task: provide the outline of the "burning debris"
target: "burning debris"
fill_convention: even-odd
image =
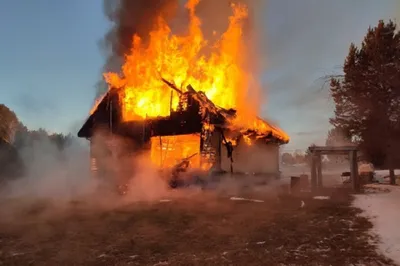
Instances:
[[[88,119],[79,132],[77,136],[91,139],[92,158],[96,161],[96,168],[100,169],[101,157],[105,155],[118,159],[125,156],[144,151],[149,151],[152,163],[161,169],[169,169],[168,178],[172,186],[179,186],[182,180],[180,176],[192,169],[247,173],[268,173],[276,175],[279,173],[279,145],[287,143],[289,139],[286,133],[257,117],[257,109],[249,100],[250,85],[254,79],[249,71],[244,67],[246,50],[242,37],[243,22],[249,14],[245,5],[232,5],[232,12],[227,29],[216,43],[210,45],[204,37],[201,28],[201,20],[196,16],[195,9],[200,0],[189,0],[186,5],[189,15],[188,33],[184,35],[174,35],[164,18],[160,15],[146,42],[139,34],[134,34],[130,52],[125,58],[121,74],[105,72],[104,76],[110,90],[99,99],[93,108]],[[94,147],[94,137],[101,129],[111,136],[117,136],[123,139],[128,148],[116,152],[112,144],[104,144],[102,148]],[[249,147],[264,149],[258,161],[250,156],[257,153]]]

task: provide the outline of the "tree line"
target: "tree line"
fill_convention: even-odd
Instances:
[[[59,151],[58,155],[62,158],[62,152],[76,140],[71,134],[65,135],[61,133],[48,133],[45,129],[31,130],[26,127],[18,118],[14,111],[13,111],[4,104],[0,104],[0,163],[1,167],[0,172],[0,177],[5,176],[9,177],[22,175],[24,167],[24,163],[21,157],[21,153],[23,153],[27,156],[26,160],[33,159],[28,156],[34,156],[35,149],[44,145],[47,144],[51,146],[57,151]]]
[[[296,150],[296,151],[292,153],[288,152],[284,152],[281,156],[281,162],[285,165],[307,164],[309,163],[309,155],[306,151],[305,153],[299,150]]]
[[[66,135],[61,133],[50,133],[45,130],[46,129],[40,128],[37,130],[31,130],[26,127],[18,118],[14,111],[13,111],[4,104],[0,104],[0,138],[2,141],[14,146],[17,149],[21,149],[32,145],[36,141],[47,141],[55,145],[59,150],[63,150],[64,148],[68,146],[74,141],[74,137],[70,134]]]

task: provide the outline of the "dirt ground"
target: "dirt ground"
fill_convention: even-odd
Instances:
[[[246,196],[263,200],[265,202],[230,200],[229,196],[202,192],[190,197],[176,197],[169,201],[158,201],[154,203],[128,203],[110,208],[95,207],[82,201],[70,202],[67,206],[60,207],[45,201],[28,202],[11,200],[0,202],[0,265],[177,265],[391,265],[390,261],[378,255],[367,232],[372,226],[368,220],[358,215],[360,211],[350,206],[351,198],[345,191],[336,190],[327,192],[331,198],[327,200],[317,200],[306,194],[295,196],[291,195],[271,196],[260,193]]]

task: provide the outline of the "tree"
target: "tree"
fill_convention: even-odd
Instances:
[[[343,69],[344,74],[343,78],[331,78],[331,92],[335,105],[335,115],[330,121],[333,126],[343,129],[351,138],[357,142],[366,159],[370,161],[377,167],[389,167],[391,174],[391,181],[394,182],[394,163],[396,159],[396,150],[399,146],[398,138],[400,131],[400,74],[400,36],[396,29],[395,23],[391,21],[387,23],[379,21],[378,26],[369,29],[359,49],[354,44],[350,45],[349,52],[346,58]]]
[[[305,159],[305,154],[300,150],[296,150],[293,155],[293,157],[295,161],[296,164],[302,164],[306,162]]]
[[[343,146],[352,145],[352,142],[350,137],[348,133],[343,129],[339,127],[336,127],[329,130],[328,133],[325,145],[328,146]]]
[[[18,126],[19,127],[20,123],[15,113],[11,110],[5,105],[4,104],[0,104],[0,138],[10,143],[13,143]]]
[[[339,127],[336,127],[329,130],[325,144],[327,146],[347,146],[355,144],[351,141],[351,138],[348,133],[344,129]],[[328,154],[327,157],[331,163],[335,163],[342,162],[346,160],[348,160],[348,156],[339,155],[333,154]]]
[[[15,113],[6,106],[4,104],[0,104],[0,185],[5,181],[10,178],[19,177],[23,174],[24,166],[22,161],[17,150],[13,145],[14,141],[15,141],[18,130],[24,126],[19,122],[17,117]]]
[[[287,153],[283,153],[282,156],[282,162],[287,165],[293,165],[295,163],[294,156],[293,158],[292,154],[285,152]]]
[[[315,147],[317,146],[313,143],[313,145],[312,143],[306,151],[304,157],[305,162],[309,165],[311,165],[312,159],[312,153],[310,149],[310,148]]]
[[[24,174],[24,165],[22,161],[16,148],[8,142],[3,139],[0,139],[0,166],[1,164],[0,171],[0,187],[8,180],[15,178],[20,177]]]
[[[28,145],[29,139],[29,132],[26,126],[25,126],[21,123],[20,123],[17,129],[15,134],[14,143],[13,143],[17,150],[18,150]]]
[[[69,144],[70,146],[73,140],[73,139],[72,135],[65,135],[61,133],[56,133],[49,135],[49,140],[56,145],[59,150],[61,151],[65,149]]]

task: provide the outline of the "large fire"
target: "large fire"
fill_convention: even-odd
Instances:
[[[248,10],[245,5],[237,4],[232,4],[232,14],[229,18],[229,23],[226,30],[215,43],[210,43],[205,39],[201,26],[201,19],[195,14],[196,7],[201,0],[187,0],[186,7],[189,13],[189,19],[188,32],[184,35],[175,35],[162,17],[159,17],[158,21],[150,35],[149,41],[144,43],[139,36],[133,36],[132,47],[130,54],[126,55],[122,70],[122,76],[115,73],[105,73],[104,76],[110,88],[118,90],[122,108],[122,118],[126,121],[139,120],[148,117],[167,116],[178,107],[179,95],[171,92],[171,88],[166,85],[161,79],[168,80],[184,92],[189,84],[198,91],[203,91],[209,99],[219,107],[236,109],[238,113],[235,123],[242,128],[252,128],[264,132],[272,131],[283,139],[288,141],[289,137],[282,131],[271,127],[256,117],[257,108],[249,102],[247,97],[251,84],[254,80],[250,71],[244,67],[246,59],[246,46],[243,39],[243,24],[248,15]]]
[[[168,166],[175,165],[184,158],[190,158],[189,160],[194,168],[200,168],[200,156],[199,152],[200,142],[200,138],[199,134],[190,134],[186,135],[171,136],[155,137],[151,137],[151,161],[161,168]]]
[[[170,115],[170,105],[171,89],[161,81],[161,77],[172,82],[184,90],[189,83],[197,90],[205,92],[208,98],[220,107],[229,108],[236,108],[241,105],[246,97],[248,81],[251,76],[242,66],[245,48],[242,39],[242,24],[248,13],[246,7],[242,5],[232,5],[233,14],[229,19],[229,25],[226,31],[216,43],[211,44],[206,41],[201,30],[201,22],[194,12],[199,0],[189,0],[186,5],[190,15],[189,29],[187,35],[183,36],[172,35],[170,28],[160,16],[154,31],[150,32],[150,40],[146,46],[138,36],[133,36],[133,40],[131,53],[126,56],[126,60],[122,68],[122,78],[114,73],[106,73],[105,77],[110,87],[123,88],[121,92],[121,98],[124,106],[123,111],[124,120],[135,120],[140,118]],[[173,95],[172,108],[176,108],[178,103],[178,94]],[[207,50],[211,52],[206,57],[203,53]]]

